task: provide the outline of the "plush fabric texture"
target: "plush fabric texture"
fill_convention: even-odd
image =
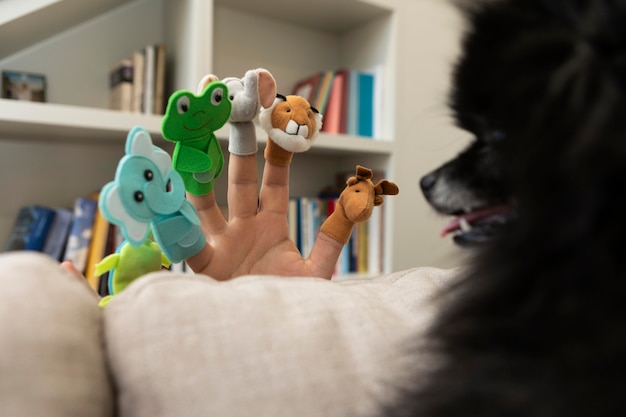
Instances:
[[[270,72],[262,68],[247,70],[243,78],[228,77],[222,81],[227,85],[232,106],[229,122],[231,127],[229,135],[229,153],[239,155],[255,155],[258,149],[255,128],[253,120],[257,117],[261,108],[271,106],[276,95],[276,83]]]
[[[23,417],[43,416],[50,417],[102,417],[113,416],[114,404],[113,392],[105,363],[102,318],[97,298],[88,285],[60,268],[57,262],[41,254],[24,252],[0,255],[0,286],[3,290],[0,306],[0,416]]]
[[[354,225],[359,222],[367,221],[370,217],[375,206],[381,206],[384,202],[383,195],[396,195],[400,192],[398,186],[394,183],[387,180],[381,180],[374,184],[371,179],[373,175],[373,170],[357,164],[356,169],[356,175],[351,177],[347,181],[347,186],[341,193],[337,201],[335,209],[329,217],[325,220],[321,226],[320,232],[325,234],[343,244],[346,244],[350,238]]]
[[[270,107],[262,109],[259,116],[260,125],[268,135],[268,145],[265,150],[264,155],[266,160],[274,165],[285,166],[289,165],[294,152],[305,152],[310,148],[317,137],[322,126],[322,115],[312,108],[308,101],[302,97],[293,95],[286,96],[278,95]]]
[[[112,300],[104,312],[108,358],[118,391],[119,417],[202,416],[357,416],[376,415],[380,405],[390,400],[395,384],[409,361],[417,359],[407,355],[403,339],[414,341],[416,332],[421,332],[431,319],[434,305],[431,296],[453,276],[455,272],[429,268],[419,268],[369,280],[329,281],[318,278],[290,278],[267,276],[245,276],[223,283],[201,276],[154,273],[140,279]]]
[[[178,90],[170,96],[161,125],[161,132],[165,139],[176,143],[172,159],[172,165],[179,173],[184,181],[186,190],[193,195],[206,195],[212,191],[215,179],[221,174],[224,163],[223,153],[214,132],[223,126],[228,120],[232,106],[231,102],[228,98],[228,88],[224,83],[217,81],[209,82],[203,92],[196,95],[186,90]]]

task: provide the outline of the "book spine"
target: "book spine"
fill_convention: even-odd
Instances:
[[[133,76],[133,66],[131,60],[124,59],[112,70],[110,71],[109,78],[109,108],[113,110],[131,111]]]
[[[143,112],[146,114],[154,114],[155,73],[156,54],[154,45],[147,45],[144,49],[145,62],[144,63],[144,80],[143,103]]]
[[[164,96],[165,82],[166,60],[165,44],[157,44],[155,47],[155,76],[154,85],[155,83],[154,92],[154,114],[161,115],[164,113]]]
[[[322,79],[320,80],[320,84],[315,97],[313,106],[323,115],[326,111],[329,95],[332,85],[334,77],[334,71],[326,71],[323,75]]]
[[[133,53],[133,86],[132,109],[133,112],[140,113],[142,112],[143,100],[144,76],[144,62],[145,60],[143,51],[139,50]]]
[[[374,77],[372,74],[364,73],[359,73],[358,77],[359,79],[359,96],[358,113],[357,117],[358,121],[358,135],[366,137],[373,137],[373,129],[374,107],[373,99],[374,91]]]
[[[54,259],[58,261],[62,260],[65,252],[65,248],[73,217],[71,209],[60,208],[55,210],[55,216],[42,251]]]
[[[346,128],[346,133],[353,135],[358,135],[358,124],[359,102],[359,84],[358,71],[350,70],[348,77],[348,94],[347,105]]]
[[[78,197],[74,206],[74,218],[68,239],[64,260],[72,262],[78,271],[84,274],[86,266],[89,247],[92,235],[92,231],[97,207],[97,201],[90,198]]]
[[[5,251],[21,250],[42,251],[45,241],[55,217],[55,211],[46,207],[36,205],[22,207],[19,211],[9,236],[7,243],[5,247]]]
[[[107,243],[109,232],[109,223],[97,207],[92,229],[92,237],[89,246],[87,259],[85,269],[85,275],[91,287],[96,291],[98,291],[99,283],[99,278],[95,273],[96,264],[100,262],[105,255],[107,248]]]

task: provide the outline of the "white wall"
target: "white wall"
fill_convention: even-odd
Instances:
[[[457,12],[448,2],[440,0],[403,0],[398,2],[402,13],[398,13],[397,66],[397,103],[396,138],[399,150],[396,154],[394,178],[401,184],[401,192],[393,206],[395,216],[414,219],[408,224],[395,224],[393,230],[394,247],[393,264],[395,271],[417,266],[430,266],[451,267],[459,265],[464,254],[455,248],[450,238],[443,239],[439,237],[439,232],[450,219],[436,215],[425,201],[419,188],[420,177],[456,154],[469,143],[467,135],[454,127],[446,103],[452,65],[456,58],[461,27],[461,20]]]

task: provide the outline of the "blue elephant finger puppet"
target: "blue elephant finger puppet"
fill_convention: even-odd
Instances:
[[[114,180],[103,187],[99,199],[99,207],[104,217],[110,222],[119,226],[125,240],[116,253],[102,260],[97,267],[99,273],[114,269],[109,279],[109,289],[112,293],[126,286],[134,279],[148,272],[160,269],[161,265],[167,265],[171,262],[180,262],[200,252],[206,243],[196,210],[185,197],[185,189],[182,177],[172,166],[172,161],[168,153],[154,145],[149,133],[141,127],[135,127],[128,134],[125,149],[126,153],[119,162]]]
[[[176,143],[173,155],[173,166],[183,179],[186,190],[191,194],[200,196],[208,194],[213,190],[215,180],[221,173],[224,163],[223,153],[214,132],[223,126],[228,120],[231,111],[232,105],[228,95],[228,87],[214,76],[207,81],[209,81],[203,91],[196,95],[186,90],[178,90],[170,96],[161,126],[162,134],[165,139]]]

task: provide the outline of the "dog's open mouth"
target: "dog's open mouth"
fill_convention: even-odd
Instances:
[[[502,232],[503,227],[515,217],[515,211],[513,207],[509,205],[499,205],[475,209],[471,211],[458,214],[441,232],[442,237],[452,233],[455,243],[461,246],[472,246],[486,243]]]

